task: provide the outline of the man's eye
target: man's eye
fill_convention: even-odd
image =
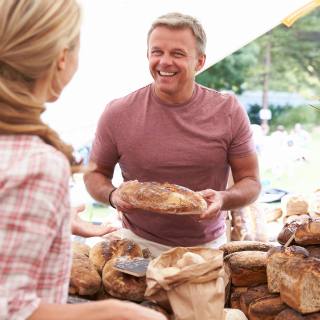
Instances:
[[[177,56],[182,56],[182,53],[176,52],[173,54]]]
[[[151,53],[155,54],[161,54],[161,51],[157,50],[156,50]]]

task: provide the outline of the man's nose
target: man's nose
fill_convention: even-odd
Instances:
[[[169,54],[164,54],[161,59],[160,62],[160,64],[164,67],[166,67],[172,65],[172,59]]]

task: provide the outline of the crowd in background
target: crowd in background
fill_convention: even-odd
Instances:
[[[310,134],[304,129],[300,123],[297,123],[294,129],[288,133],[283,125],[279,125],[276,130],[269,135],[270,127],[266,124],[259,125],[253,124],[251,125],[253,132],[253,136],[259,159],[260,170],[263,174],[266,170],[271,169],[274,174],[276,179],[280,179],[286,170],[289,178],[294,178],[294,167],[297,165],[301,165],[309,162],[310,152],[309,144],[311,140]]]

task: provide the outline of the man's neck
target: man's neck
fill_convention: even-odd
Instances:
[[[178,94],[170,94],[159,91],[156,85],[154,87],[156,96],[161,100],[169,104],[180,104],[185,102],[191,98],[193,94],[194,88],[194,83],[193,83],[191,88]]]

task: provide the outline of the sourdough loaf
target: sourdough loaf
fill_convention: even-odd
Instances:
[[[263,242],[255,241],[236,241],[234,242],[230,242],[223,245],[218,249],[224,251],[224,256],[237,252],[246,251],[257,251],[268,252],[271,248],[275,247],[271,244],[268,244]]]
[[[285,224],[278,236],[277,240],[280,244],[285,245],[292,235],[292,234],[296,232],[301,223],[299,222],[293,221],[293,222]],[[294,240],[294,238],[291,243],[292,244],[296,244]]]
[[[223,310],[223,315],[222,320],[248,320],[247,318],[241,310],[233,309],[227,309],[227,308]]]
[[[293,246],[285,248],[284,246],[275,247],[269,250],[267,256],[267,267],[268,287],[270,292],[275,293],[279,293],[280,291],[281,270],[283,265],[290,259],[294,258],[294,257],[302,259],[309,258],[309,253],[305,248],[293,245]]]
[[[286,216],[294,215],[307,214],[309,205],[308,200],[307,198],[301,195],[297,195],[287,194],[281,198],[281,205],[283,213]]]
[[[207,202],[197,193],[184,187],[167,183],[162,184],[155,182],[133,182],[120,189],[119,194],[123,200],[139,208],[146,210],[165,213],[178,214],[201,214],[207,210]]]
[[[278,294],[275,294],[267,296],[254,300],[250,305],[248,311],[249,319],[252,320],[272,320],[282,311],[289,308],[289,306],[281,300],[281,298]]]
[[[231,286],[230,306],[233,309],[237,309],[241,310],[240,302],[240,298],[242,294],[243,294],[247,291],[248,287],[239,287]]]
[[[292,258],[283,265],[281,273],[280,294],[283,301],[292,308],[302,314],[311,313],[320,311],[320,260],[316,259],[304,259]]]
[[[256,202],[246,207],[238,210],[231,211],[232,219],[233,226],[239,237],[241,242],[242,241],[246,240],[251,241],[255,241],[268,242],[267,225],[266,218],[261,206],[259,202]]]
[[[227,255],[224,259],[225,267],[229,270],[231,277],[232,284],[235,286],[248,286],[253,284],[267,281],[266,268],[266,261],[267,253],[258,251],[243,251],[241,252],[236,252],[232,254]]]
[[[296,233],[295,234],[295,242],[299,245],[320,244],[320,220],[310,218],[305,222],[300,225],[297,229]]]
[[[294,221],[298,222],[302,222],[309,218],[310,216],[306,214],[302,214],[300,215],[295,215],[287,216],[283,218],[283,223],[285,224],[290,223]]]

